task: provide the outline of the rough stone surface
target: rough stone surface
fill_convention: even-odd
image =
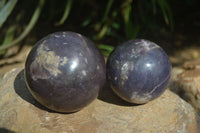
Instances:
[[[15,68],[4,74],[0,81],[0,131],[7,131],[19,133],[198,133],[199,129],[198,122],[199,118],[191,105],[187,103],[167,89],[160,97],[144,105],[132,105],[123,101],[114,94],[111,89],[105,86],[98,99],[88,106],[78,112],[69,114],[62,114],[50,111],[36,102],[29,92],[25,84],[23,70],[22,68]]]
[[[199,47],[191,46],[192,47],[188,47],[181,49],[176,49],[173,55],[170,56],[170,60],[173,65],[181,65],[185,63],[187,61],[196,60],[200,58],[200,49]]]
[[[183,64],[182,67],[174,67],[172,71],[172,77],[170,82],[170,86],[171,90],[178,94],[181,97],[191,104],[196,108],[199,113],[200,111],[200,60],[194,60],[192,61],[188,61]]]

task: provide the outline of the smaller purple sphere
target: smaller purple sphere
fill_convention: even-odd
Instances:
[[[99,90],[103,85],[105,81],[106,77],[105,62],[103,57],[98,49],[92,41],[85,37],[80,34],[72,32],[56,32],[45,37],[38,42],[33,48],[29,54],[26,61],[25,68],[25,74],[26,82],[31,93],[36,100],[43,105],[52,110],[59,112],[73,112],[78,111],[92,102],[98,96]]]
[[[108,59],[107,64],[107,77],[110,84],[114,92],[120,97],[124,100],[131,103],[141,104],[146,103],[158,97],[166,90],[171,74],[171,64],[167,54],[163,50],[163,49],[154,43],[150,41],[142,39],[137,39],[135,40],[131,40],[123,43],[117,47],[111,54]]]

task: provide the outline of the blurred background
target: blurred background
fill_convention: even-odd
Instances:
[[[153,41],[159,45],[171,56],[186,53],[179,50],[188,49],[200,46],[200,0],[58,0],[60,1],[50,0],[0,0],[0,66],[3,66],[7,64],[13,64],[24,61],[27,53],[34,44],[43,37],[51,33],[58,31],[72,31],[80,33],[86,36],[95,42],[101,50],[104,56],[108,56],[115,46],[130,39],[141,38],[147,39]],[[194,51],[189,50],[189,51],[193,58]],[[172,58],[175,62],[176,63],[177,59]],[[187,58],[188,55],[183,55]]]

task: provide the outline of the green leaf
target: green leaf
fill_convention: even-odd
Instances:
[[[168,14],[169,22],[171,31],[175,30],[174,29],[174,24],[172,11],[169,4],[168,5],[167,1],[165,1],[166,10]]]
[[[103,55],[107,57],[111,54],[110,53],[114,50],[114,47],[109,45],[101,44],[99,44],[98,47]]]
[[[97,36],[96,40],[97,39],[98,40],[102,39],[105,35],[108,29],[108,25],[106,23],[101,29],[101,30]]]
[[[66,4],[64,13],[61,19],[56,25],[61,25],[65,22],[69,15],[72,5],[73,0],[67,0],[67,3]]]
[[[114,29],[119,29],[120,28],[120,24],[116,22],[114,22],[113,21],[112,26]]]
[[[33,14],[31,19],[28,24],[28,25],[24,31],[14,40],[8,44],[3,45],[5,46],[0,46],[0,51],[3,50],[8,49],[8,48],[13,46],[15,45],[24,39],[29,33],[33,28],[35,25],[41,13],[43,6],[45,2],[45,0],[39,0],[38,6],[36,8]]]
[[[124,20],[125,24],[129,23],[132,9],[131,5],[130,4],[126,6],[124,10],[124,14],[123,17],[124,15]]]
[[[107,18],[108,16],[108,14],[110,11],[112,5],[114,1],[115,0],[109,0],[107,4],[106,9],[102,20],[102,24]]]
[[[114,47],[109,45],[101,44],[99,44],[98,47],[99,49],[104,50],[111,52],[114,50]]]
[[[89,25],[92,21],[92,19],[94,15],[93,11],[88,17],[81,25],[83,27],[85,27]]]
[[[0,0],[0,10],[3,8],[6,2],[6,0]]]
[[[3,8],[1,9],[0,14],[0,29],[3,24],[7,19],[10,14],[14,8],[17,2],[17,0],[9,0]]]
[[[5,37],[4,38],[4,42],[3,40],[2,46],[4,46],[11,42],[14,38],[16,27],[16,25],[12,25],[14,26],[10,26],[6,33]],[[0,55],[1,55],[5,54],[6,50],[2,50],[1,52],[0,50]]]
[[[137,35],[140,30],[140,25],[135,25],[135,27],[131,21],[128,21],[130,22],[125,25],[125,29],[126,37],[129,39],[136,38]]]
[[[168,26],[169,22],[166,10],[164,0],[158,0],[158,3],[162,11],[165,22]]]
[[[165,22],[168,26],[169,24],[172,32],[173,30],[174,25],[173,22],[173,17],[171,9],[169,5],[166,0],[157,0],[158,4],[160,7],[162,11]]]
[[[123,17],[124,17],[125,29],[126,36],[128,39],[135,38],[137,35],[140,29],[140,26],[139,25],[135,26],[134,26],[132,21],[131,20],[131,16],[132,8],[131,4],[129,4],[124,8]]]
[[[83,27],[87,26],[87,24],[88,26],[91,21],[91,19],[89,18],[85,20],[82,24]]]
[[[109,52],[101,50],[101,52],[103,56],[107,57],[111,54]]]

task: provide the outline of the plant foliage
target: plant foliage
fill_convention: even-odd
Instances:
[[[16,0],[0,0],[0,28],[2,29],[0,33],[3,38],[1,37],[0,44],[0,54],[4,54],[6,49],[7,49],[23,40],[31,31],[35,27],[36,23],[46,23],[55,27],[67,27],[78,32],[79,31],[86,33],[95,41],[100,43],[99,47],[102,51],[104,55],[108,56],[111,51],[112,51],[113,47],[102,43],[103,41],[107,43],[109,39],[116,40],[114,46],[120,42],[126,39],[136,38],[138,35],[147,31],[153,27],[157,26],[157,23],[162,23],[159,18],[163,18],[164,22],[170,29],[172,32],[174,27],[172,11],[168,0],[135,0],[137,1],[129,0],[118,1],[110,0],[103,0],[99,1],[83,0],[82,1],[76,0],[62,0],[58,1],[52,0],[44,1],[46,0],[38,0],[36,5],[34,0],[29,0],[28,2],[25,0],[18,1]],[[27,17],[32,16],[28,23],[27,21]],[[8,32],[2,32],[4,28]],[[21,34],[17,33],[17,31],[21,31]],[[23,29],[24,25],[26,27]]]

